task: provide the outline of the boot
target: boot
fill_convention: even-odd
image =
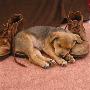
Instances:
[[[68,25],[67,26],[69,31],[75,34],[78,34],[81,38],[83,42],[81,43],[76,43],[76,44],[72,49],[70,53],[72,53],[70,54],[77,58],[85,56],[89,53],[89,45],[87,40],[86,37],[85,29],[83,25],[83,16],[80,11],[75,11],[77,12],[70,12],[68,16]]]
[[[80,11],[75,11],[77,12],[70,12],[68,16],[68,30],[75,34],[78,34],[84,42],[85,40],[86,42],[86,36],[85,29],[83,25],[83,16]]]
[[[0,56],[1,60],[2,58],[7,56],[12,52],[13,46],[13,39],[15,35],[18,31],[18,25],[19,27],[21,20],[22,22],[22,15],[20,14],[16,14],[10,18],[4,26],[4,28],[2,29],[0,29]]]

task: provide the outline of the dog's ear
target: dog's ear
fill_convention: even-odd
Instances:
[[[75,39],[77,43],[82,43],[83,42],[80,37],[79,35],[75,34]]]
[[[59,37],[60,39],[60,32],[58,31],[59,32],[54,32],[50,34],[50,42],[54,42],[53,41],[58,39]]]

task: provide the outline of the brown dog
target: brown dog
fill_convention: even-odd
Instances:
[[[75,44],[76,42],[81,43],[82,41],[79,36],[79,35],[74,34],[69,32],[65,32],[65,30],[61,28],[52,27],[48,26],[34,26],[36,27],[32,27],[26,30],[24,30],[18,33],[15,38],[15,51],[17,52],[21,52],[25,53],[28,57],[31,57],[30,61],[44,68],[49,68],[47,67],[51,66],[49,65],[54,63],[54,59],[59,65],[66,65],[67,63],[67,61],[74,62],[75,60],[69,53],[72,48]],[[48,56],[49,54],[50,58],[48,58],[42,55],[41,52],[42,51],[44,51]]]

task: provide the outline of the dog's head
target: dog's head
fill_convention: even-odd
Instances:
[[[52,39],[55,50],[55,53],[56,51],[57,55],[60,55],[64,57],[64,55],[65,57],[67,53],[68,54],[72,48],[76,43],[81,43],[82,41],[79,36],[79,35],[74,34],[70,33],[62,32],[53,32],[52,35],[53,35]],[[58,48],[58,49],[57,50],[57,48]]]

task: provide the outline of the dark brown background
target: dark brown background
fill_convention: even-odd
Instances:
[[[87,5],[87,1],[85,0],[0,0],[0,26],[4,23],[5,23],[8,18],[9,17],[15,13],[19,13],[23,14],[24,18],[24,26],[25,28],[36,25],[48,25],[59,26],[61,22],[61,21],[65,16],[66,18],[67,13],[69,12],[70,8],[71,7],[72,7],[71,9],[74,10],[78,10],[82,11],[83,15],[84,15],[84,19],[87,20],[89,18],[89,14]]]

